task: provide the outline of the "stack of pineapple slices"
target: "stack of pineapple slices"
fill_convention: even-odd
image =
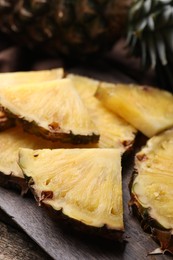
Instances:
[[[149,138],[172,126],[173,126],[173,96],[168,92],[148,87],[141,87],[133,85],[114,84],[106,83],[84,77],[73,75],[67,75],[64,79],[64,74],[62,69],[55,70],[35,72],[11,73],[0,74],[2,83],[0,89],[0,98],[1,112],[7,121],[15,123],[15,127],[0,132],[0,151],[1,155],[0,168],[0,184],[5,186],[13,183],[21,185],[23,192],[30,187],[39,203],[50,207],[56,211],[60,211],[71,219],[82,222],[84,226],[99,228],[99,234],[119,239],[124,229],[123,218],[121,174],[121,158],[124,152],[132,147],[137,130],[139,130]],[[147,182],[148,170],[146,172],[146,166],[138,163],[138,173],[142,172],[132,185],[132,194],[135,199],[134,204],[140,205],[138,209],[144,208],[145,203],[151,200],[149,206],[153,212],[157,211],[151,197],[147,197],[145,189],[139,189],[140,193],[135,189],[137,181],[141,184]],[[157,213],[153,215],[147,214],[152,217],[166,229],[172,227],[168,227],[160,219],[164,219]],[[169,173],[165,176],[170,176],[165,159],[171,163],[167,157],[161,156],[163,150],[160,150],[159,159],[163,161],[164,170]],[[155,173],[160,176],[155,163]],[[168,136],[163,134],[163,140]],[[150,162],[154,165],[152,156]],[[1,129],[4,130],[4,121]],[[25,175],[28,185],[24,180]],[[10,126],[9,122],[6,127]]]

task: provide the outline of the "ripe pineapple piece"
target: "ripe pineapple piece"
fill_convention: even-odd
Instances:
[[[154,135],[160,132],[173,126],[173,96],[171,93],[158,89],[146,86],[139,86],[131,84],[130,85],[124,84],[115,84],[101,83],[96,93],[96,96],[106,107],[120,116],[139,130],[148,137],[152,137]]]
[[[64,72],[62,68],[58,68],[58,69],[45,70],[39,71],[15,72],[3,73],[0,73],[0,77],[1,87],[5,87],[18,85],[22,84],[33,83],[42,82],[57,79],[63,78]],[[2,106],[1,108],[0,106],[0,131],[8,128],[14,125],[14,120],[10,119],[3,110]]]
[[[136,154],[135,163],[135,175],[131,185],[131,197],[132,195],[131,203],[132,207],[136,210],[137,214],[141,216],[143,225],[146,228],[148,228],[155,238],[160,242],[161,246],[160,250],[155,250],[161,253],[167,250],[173,254],[173,185],[173,164],[172,160],[173,142],[173,129],[166,131],[160,135],[153,137],[148,141],[146,146],[142,150]]]
[[[2,132],[0,132],[0,144],[1,142],[0,149],[0,185],[2,186],[9,187],[14,186],[21,190],[23,194],[24,193],[28,191],[28,186],[25,180],[24,180],[22,171],[18,165],[17,160],[18,162],[18,150],[22,147],[36,149],[50,148],[52,149],[56,148],[61,147],[59,143],[55,142],[52,142],[33,135],[31,135],[23,131],[22,127],[17,126],[17,127],[12,128]]]
[[[85,105],[87,107],[91,117],[98,129],[100,134],[100,138],[98,144],[98,148],[121,148],[122,153],[129,149],[133,144],[135,137],[136,129],[124,120],[110,111],[104,107],[100,101],[94,96],[97,89],[100,83],[99,81],[89,78],[77,75],[70,74],[68,77],[71,78]]]
[[[57,142],[53,142],[34,135],[31,135],[26,132],[24,132],[22,128],[18,125],[17,126],[2,132],[0,132],[0,156],[1,160],[0,161],[0,185],[9,188],[14,187],[22,191],[23,195],[28,190],[28,186],[23,176],[22,170],[20,168],[17,163],[18,159],[18,154],[19,148],[25,147],[23,148],[39,149],[48,148],[52,149],[61,148],[68,148],[72,149],[77,147],[80,148],[90,148],[90,144],[84,145],[78,145],[76,146],[72,144],[66,143],[68,144]]]
[[[0,73],[0,77],[1,87],[5,86],[9,87],[8,86],[24,84],[29,83],[35,83],[53,80],[62,78],[64,76],[64,72],[62,68],[58,68],[56,69],[44,70],[36,71],[10,72]]]
[[[95,148],[91,149],[57,149],[53,150],[47,149],[38,150],[26,149],[19,149],[19,164],[24,173],[26,179],[38,202],[47,206],[56,211],[58,217],[61,213],[73,220],[80,222],[83,228],[94,230],[98,230],[98,235],[110,236],[112,238],[120,238],[124,230],[123,221],[122,189],[121,176],[121,157],[119,149],[99,149]]]
[[[0,88],[0,102],[5,109],[12,115],[20,120],[23,124],[26,130],[52,140],[58,140],[63,142],[82,143],[97,142],[99,138],[99,134],[94,124],[91,120],[87,110],[84,105],[79,96],[70,79],[61,79],[57,80],[32,84],[27,84],[9,87],[4,87]]]

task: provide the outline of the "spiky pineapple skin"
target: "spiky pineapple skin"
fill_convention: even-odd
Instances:
[[[80,53],[85,54],[100,52],[109,48],[122,33],[122,28],[125,26],[128,12],[131,0],[122,1],[116,0],[84,0],[86,1],[74,0],[48,0],[31,0],[25,1],[21,0],[15,1],[10,0],[0,1],[0,30],[10,35],[19,41],[30,47],[35,47],[42,46],[43,49],[55,55],[58,52],[65,54],[75,55]]]

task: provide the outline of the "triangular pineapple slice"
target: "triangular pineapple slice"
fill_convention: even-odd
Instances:
[[[96,96],[106,107],[120,116],[139,130],[148,137],[151,137],[156,134],[172,126],[173,126],[173,96],[171,93],[158,89],[152,87],[122,84],[112,84],[104,83],[99,86],[97,91]]]
[[[70,79],[60,79],[62,80],[57,80],[33,84],[27,84],[5,88],[7,87],[0,88],[0,102],[4,108],[23,123],[27,131],[42,135],[43,137],[54,140],[59,140],[63,142],[82,143],[97,142],[99,138],[98,132],[90,117],[86,108],[80,98]]]
[[[0,185],[2,186],[9,187],[14,186],[20,189],[24,192],[27,187],[26,183],[24,179],[23,174],[17,162],[18,160],[18,154],[19,148],[24,148],[39,149],[48,148],[52,149],[59,148],[71,148],[71,149],[76,147],[75,145],[66,143],[66,144],[58,142],[53,142],[34,135],[31,135],[23,131],[23,129],[19,126],[17,126],[2,132],[0,132]],[[89,144],[85,145],[77,145],[78,148],[87,147],[91,148]]]
[[[132,195],[131,204],[132,206],[137,209],[137,214],[141,216],[143,225],[146,229],[147,226],[153,234],[161,244],[162,251],[167,250],[173,253],[173,165],[172,161],[173,145],[173,129],[168,130],[160,135],[153,137],[148,141],[146,146],[142,150],[136,154],[135,163],[135,173],[133,181],[131,185],[131,197]],[[161,156],[163,151],[163,157]]]
[[[10,72],[0,73],[0,87],[2,87],[7,86],[5,87],[19,85],[23,84],[34,83],[35,83],[53,80],[62,78],[64,76],[64,72],[62,68],[58,68],[56,69],[44,70],[36,71],[32,71],[14,72]]]
[[[116,238],[116,231],[122,232],[124,228],[123,225],[122,187],[121,176],[121,160],[120,151],[117,149],[100,149],[95,148],[91,149],[58,149],[54,150],[46,149],[40,150],[20,149],[19,156],[19,164],[22,169],[37,200],[42,204],[52,207],[57,212],[57,216],[59,211],[70,218],[81,222],[86,225],[99,228],[99,233],[100,235],[107,230],[105,235],[111,233],[109,234]]]
[[[18,157],[18,149],[22,147],[27,148],[38,149],[49,148],[53,149],[54,148],[58,148],[59,144],[59,143],[46,140],[36,136],[28,134],[29,133],[24,132],[22,128],[18,126],[7,130],[0,133],[0,159],[1,157],[0,164],[0,172],[4,173],[6,175],[13,175],[17,177],[23,178],[23,175],[21,170],[17,163]]]
[[[50,149],[61,147],[59,143],[55,142],[52,142],[33,135],[31,135],[23,131],[23,129],[18,126],[13,128],[12,128],[2,132],[0,132],[0,185],[2,186],[11,187],[9,186],[14,186],[22,190],[23,194],[27,189],[27,185],[23,177],[23,174],[17,162],[18,160],[18,150],[22,147],[35,149],[52,148]]]
[[[134,141],[135,137],[136,129],[128,123],[123,119],[116,115],[112,112],[104,107],[102,104],[94,95],[100,83],[99,81],[89,78],[77,75],[70,74],[68,77],[71,78],[83,101],[89,112],[91,117],[98,129],[100,134],[100,138],[98,144],[98,148],[120,148],[123,152],[130,148]]]
[[[7,86],[12,86],[29,83],[35,83],[40,82],[63,78],[64,72],[62,68],[58,68],[58,69],[45,70],[37,71],[17,72],[0,73],[0,87],[5,87],[3,86],[9,87]],[[13,120],[9,118],[8,117],[1,107],[0,108],[0,131],[8,128],[14,124]]]

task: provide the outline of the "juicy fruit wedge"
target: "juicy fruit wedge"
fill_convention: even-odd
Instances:
[[[141,216],[144,226],[149,228],[149,229],[156,237],[156,239],[160,241],[161,249],[164,253],[165,250],[169,251],[173,254],[173,184],[173,164],[172,160],[173,146],[173,129],[166,131],[160,135],[154,137],[150,139],[145,147],[141,151],[137,153],[135,160],[135,166],[136,176],[133,181],[132,186],[131,192],[132,198],[131,203],[133,207],[135,207],[139,215]]]
[[[0,73],[0,87],[5,87],[3,86],[9,87],[7,86],[12,86],[31,83],[35,83],[53,80],[62,78],[64,74],[64,72],[62,68],[58,68],[56,69],[45,70],[37,71],[17,72],[12,72]]]
[[[139,130],[148,137],[151,137],[160,132],[173,126],[173,96],[171,93],[158,89],[145,86],[130,85],[122,84],[110,84],[104,83],[99,86],[97,91],[96,96],[106,107],[120,116]]]
[[[25,125],[26,130],[52,140],[59,140],[63,142],[78,143],[82,143],[97,142],[99,138],[99,135],[97,130],[89,115],[87,110],[80,98],[70,79],[62,79],[36,84],[28,84],[10,87],[4,87],[0,88],[0,102],[4,108],[21,121]]]
[[[59,69],[46,70],[38,71],[18,72],[0,73],[0,87],[4,87],[4,86],[8,87],[9,86],[13,86],[23,84],[32,83],[36,83],[40,82],[53,80],[62,78],[64,74],[64,72],[62,68],[57,68]],[[1,107],[0,108],[0,131],[8,128],[14,125],[14,121],[8,117]]]
[[[81,97],[85,100],[89,98],[93,97],[100,83],[99,81],[88,77],[72,74],[68,74],[67,77],[71,79],[73,82],[75,86]]]
[[[94,148],[92,149],[58,149],[54,150],[46,149],[40,150],[24,149],[20,149],[19,156],[19,164],[24,173],[25,177],[34,193],[37,200],[41,203],[53,208],[58,213],[60,210],[65,215],[74,220],[81,222],[85,225],[98,228],[99,233],[101,236],[103,230],[107,236],[109,234],[114,238],[119,237],[123,230],[123,216],[122,195],[121,172],[121,160],[120,151],[117,149],[100,149]]]
[[[56,148],[61,147],[61,144],[56,142],[52,142],[33,135],[31,135],[25,132],[23,132],[23,129],[18,126],[13,128],[12,128],[0,133],[0,168],[0,185],[3,186],[9,187],[14,186],[20,189],[24,193],[27,189],[28,187],[24,179],[22,171],[18,165],[17,160],[18,162],[18,150],[22,147],[36,149],[50,148],[52,149]]]
[[[122,153],[130,148],[133,144],[135,137],[136,132],[137,132],[135,128],[128,123],[123,119],[116,115],[112,112],[105,108],[102,104],[94,95],[100,83],[99,81],[91,79],[86,77],[74,75],[67,75],[71,78],[85,105],[87,107],[91,117],[98,129],[100,134],[100,138],[98,144],[98,148],[121,148]]]

